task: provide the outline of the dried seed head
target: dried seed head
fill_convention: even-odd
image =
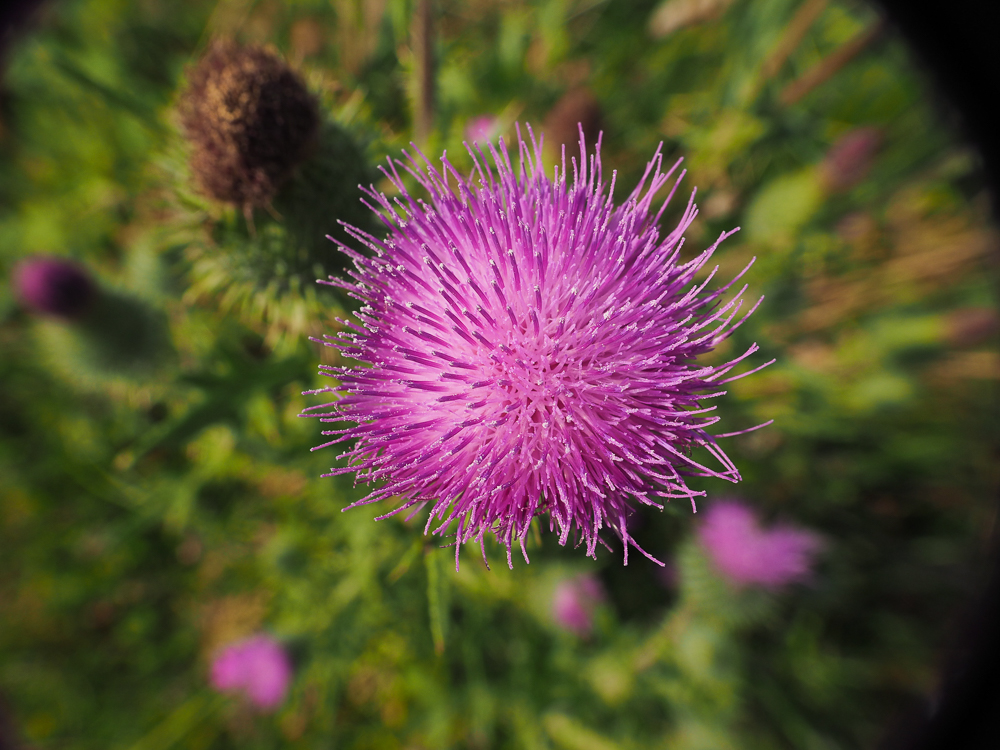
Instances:
[[[319,117],[316,100],[307,90],[301,78],[272,51],[256,46],[240,46],[232,42],[216,42],[191,72],[189,84],[181,99],[180,108],[183,126],[192,146],[191,168],[202,190],[212,198],[244,207],[258,207],[268,205],[279,187],[305,155],[317,132]]]

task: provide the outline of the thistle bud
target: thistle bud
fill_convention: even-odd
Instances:
[[[240,46],[232,42],[216,42],[191,72],[189,84],[180,101],[182,124],[192,147],[191,168],[201,189],[212,198],[244,207],[267,207],[279,188],[306,154],[317,133],[320,120],[316,100],[307,90],[301,78],[274,53],[259,46]]]
[[[40,314],[71,320],[79,319],[92,304],[96,293],[96,288],[90,276],[84,268],[71,261],[52,257],[37,256],[26,259],[17,265],[13,274],[15,294],[25,306]]]
[[[204,230],[184,251],[190,265],[188,298],[237,314],[245,324],[266,334],[268,346],[296,346],[301,334],[319,332],[311,323],[322,312],[339,306],[335,293],[316,292],[313,281],[344,267],[327,236],[347,240],[340,221],[379,231],[361,200],[358,184],[373,184],[378,178],[355,135],[321,113],[319,104],[300,79],[278,56],[260,47],[241,47],[228,42],[215,44],[192,71],[188,87],[179,99],[179,114],[189,142],[191,179],[180,169],[172,174],[185,176],[175,184],[180,220]],[[218,209],[189,194],[188,182],[193,182],[210,198],[242,208],[242,212]],[[200,216],[190,216],[187,206],[202,205]],[[255,217],[253,207],[267,208]]]
[[[173,350],[164,314],[135,297],[101,287],[84,267],[65,259],[37,256],[22,261],[14,269],[13,284],[16,295],[26,307],[52,320],[40,321],[36,327],[42,349],[53,367],[68,379],[85,388],[105,385],[111,382],[147,379],[172,360]]]

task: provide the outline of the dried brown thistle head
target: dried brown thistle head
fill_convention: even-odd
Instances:
[[[301,78],[272,51],[258,46],[242,46],[230,41],[220,41],[213,44],[190,73],[188,87],[181,96],[180,109],[182,124],[192,147],[191,168],[201,189],[212,198],[237,205],[248,211],[254,207],[268,206],[279,187],[305,155],[316,136],[319,124],[317,101],[307,90]]]

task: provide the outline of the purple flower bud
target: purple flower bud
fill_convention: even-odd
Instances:
[[[629,546],[643,552],[627,529],[627,519],[641,506],[662,508],[660,498],[694,499],[705,492],[689,489],[684,476],[712,476],[738,482],[740,475],[708,430],[720,420],[703,398],[722,395],[735,367],[758,348],[754,345],[730,362],[702,365],[697,363],[751,313],[740,300],[741,290],[724,300],[735,281],[713,290],[694,280],[726,233],[706,250],[681,261],[682,236],[698,212],[690,201],[676,229],[662,237],[657,225],[665,207],[654,208],[654,198],[678,167],[661,173],[662,155],[657,150],[637,188],[616,208],[597,153],[588,154],[581,136],[578,155],[551,180],[541,165],[541,144],[528,145],[518,136],[516,169],[504,143],[489,149],[494,165],[484,164],[476,153],[474,173],[465,178],[442,156],[442,171],[415,163],[389,165],[387,175],[398,194],[391,198],[369,189],[371,204],[385,210],[387,234],[384,240],[354,229],[353,236],[372,251],[368,256],[346,249],[354,261],[353,282],[330,279],[362,302],[358,321],[327,342],[361,365],[320,368],[340,384],[309,393],[336,392],[335,400],[306,409],[306,414],[342,424],[327,432],[330,446],[348,441],[347,464],[329,475],[353,473],[376,488],[356,505],[392,500],[398,505],[386,515],[430,509],[425,532],[453,535],[457,548],[492,533],[508,552],[516,542],[527,560],[524,541],[534,517],[546,518],[562,545],[577,537],[593,558],[603,530],[621,540],[627,565]],[[405,168],[427,193],[427,199],[412,197],[399,175]],[[712,469],[693,457],[700,446],[720,466]]]
[[[876,154],[882,143],[882,135],[880,129],[873,127],[860,127],[849,131],[840,137],[829,150],[822,163],[821,172],[828,189],[835,191],[845,191],[854,187],[864,180],[871,168]]]
[[[292,670],[290,662],[280,643],[268,635],[259,635],[228,646],[221,650],[212,663],[210,681],[213,688],[220,692],[241,692],[254,706],[263,711],[273,711],[283,702],[292,677]]]
[[[761,528],[752,510],[738,500],[719,500],[711,505],[698,531],[699,540],[718,572],[735,586],[756,585],[768,588],[776,588],[791,582],[802,580],[808,577],[813,560],[821,545],[819,537],[811,532],[789,526],[775,526],[766,530]]]
[[[597,605],[605,600],[604,588],[595,576],[584,575],[576,578],[563,580],[558,583],[553,594],[552,607],[553,618],[559,627],[582,636],[589,634],[593,626],[593,612]]]
[[[39,313],[71,320],[80,318],[91,304],[97,292],[96,286],[85,269],[72,261],[53,257],[36,256],[21,261],[14,269],[13,278],[16,295],[25,306]]]

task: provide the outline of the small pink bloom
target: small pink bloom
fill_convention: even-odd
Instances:
[[[246,640],[227,646],[216,656],[211,669],[211,685],[220,692],[243,692],[252,704],[264,711],[274,710],[282,703],[292,676],[291,664],[281,645],[272,636],[258,635]]]
[[[587,635],[593,627],[592,615],[595,608],[605,597],[603,587],[595,577],[587,575],[575,578],[563,580],[556,587],[553,597],[552,609],[554,619],[559,626],[578,635]]]
[[[752,510],[741,502],[733,500],[716,501],[708,510],[698,532],[700,541],[718,572],[736,586],[753,584],[769,588],[775,588],[807,577],[814,557],[820,547],[820,539],[812,532],[789,526],[777,526],[762,530]]]
[[[465,131],[466,139],[470,144],[474,143],[485,144],[489,142],[497,135],[498,122],[496,117],[488,115],[480,115],[467,121]]]

